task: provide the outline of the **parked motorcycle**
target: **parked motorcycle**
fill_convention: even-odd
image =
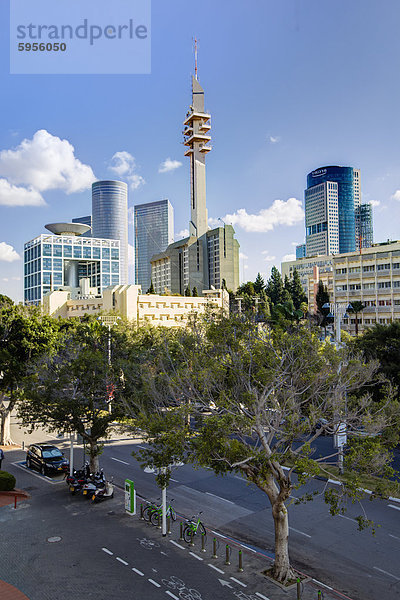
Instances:
[[[114,491],[114,487],[112,481],[105,481],[103,486],[96,489],[92,495],[91,499],[92,503],[99,502],[105,499],[114,497],[113,496]]]
[[[73,495],[82,490],[83,487],[87,481],[90,475],[90,468],[88,463],[84,463],[86,464],[80,469],[74,469],[72,475],[66,473],[64,476],[70,491]]]
[[[82,487],[82,492],[84,496],[90,498],[97,489],[104,487],[106,482],[104,474],[102,468],[101,471],[94,474],[91,474]]]

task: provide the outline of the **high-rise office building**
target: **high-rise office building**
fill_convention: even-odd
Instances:
[[[162,200],[134,206],[134,228],[135,250],[135,284],[141,286],[143,294],[151,285],[151,257],[162,252],[174,241],[174,217],[173,208],[168,199]]]
[[[300,244],[296,246],[296,259],[302,258],[307,256],[306,251],[306,244]]]
[[[307,175],[307,188],[305,192],[306,232],[307,255],[314,252],[314,246],[318,248],[318,253],[327,254],[350,252],[356,249],[357,234],[356,229],[356,212],[360,204],[361,194],[360,171],[351,167],[333,166],[325,166],[313,171]],[[320,249],[320,240],[314,244],[316,234],[322,233],[328,233],[324,236],[327,246]],[[336,230],[339,235],[336,241]],[[310,217],[307,222],[307,213]]]
[[[92,236],[96,238],[107,239],[116,239],[120,241],[120,283],[128,284],[128,191],[127,184],[120,181],[106,180],[104,181],[98,181],[92,184]]]
[[[91,228],[85,233],[86,237],[90,237],[91,236],[92,222],[92,216],[90,215],[89,215],[81,217],[75,218],[72,219],[72,223],[80,223],[86,225],[87,225]]]
[[[120,240],[104,239],[84,236],[89,230],[89,226],[79,223],[53,223],[45,226],[52,234],[43,234],[24,244],[24,304],[39,304],[43,299],[44,295],[52,291],[60,289],[70,291],[72,296],[80,294],[79,287],[82,279],[87,282],[87,287],[92,295],[101,295],[104,288],[120,283]]]
[[[188,287],[191,291],[195,286],[199,294],[212,287],[221,288],[224,280],[228,289],[236,290],[239,284],[239,245],[234,236],[234,230],[231,224],[209,230],[206,203],[206,177],[205,156],[211,149],[209,132],[211,115],[204,110],[204,91],[198,81],[197,76],[192,78],[192,102],[184,122],[184,144],[187,148],[185,153],[190,159],[190,213],[189,236],[171,245],[162,253],[156,254],[152,259],[152,278],[155,291],[160,293],[167,289],[174,293],[183,294]]]
[[[356,211],[356,230],[357,238],[356,249],[359,250],[373,246],[373,224],[372,205],[369,203],[365,204],[361,204]]]

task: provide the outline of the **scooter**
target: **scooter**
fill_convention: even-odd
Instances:
[[[73,495],[80,491],[87,481],[90,474],[89,464],[85,463],[84,467],[78,470],[74,469],[72,475],[65,473],[64,477],[71,493]]]
[[[93,494],[91,499],[92,503],[98,502],[108,498],[112,498],[113,497],[114,487],[112,481],[105,481],[103,487],[99,487]]]
[[[96,490],[105,486],[106,481],[104,476],[103,469],[101,471],[91,475],[89,479],[87,479],[85,483],[82,487],[82,491],[83,495],[90,498]]]

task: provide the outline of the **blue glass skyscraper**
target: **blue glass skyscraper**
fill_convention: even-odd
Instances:
[[[109,239],[116,239],[120,241],[120,282],[123,284],[128,284],[128,193],[127,184],[120,181],[107,180],[103,181],[98,181],[92,184],[92,236],[96,238]]]
[[[356,222],[356,214],[360,204],[360,171],[351,167],[333,166],[325,166],[311,172],[307,177],[306,204],[306,214],[307,212],[307,198],[311,197],[313,188],[317,191],[316,186],[329,182],[337,184],[337,202],[338,234],[339,240],[338,249],[339,253],[343,253],[355,251],[357,239]],[[330,197],[324,197],[324,201],[329,209],[330,204]],[[319,213],[317,205],[312,210]],[[330,225],[327,221],[327,227]]]

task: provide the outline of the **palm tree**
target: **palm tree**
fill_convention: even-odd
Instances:
[[[347,309],[349,310],[347,311],[355,314],[355,335],[358,336],[358,314],[361,313],[365,306],[361,301],[352,301],[351,304],[351,308]]]

